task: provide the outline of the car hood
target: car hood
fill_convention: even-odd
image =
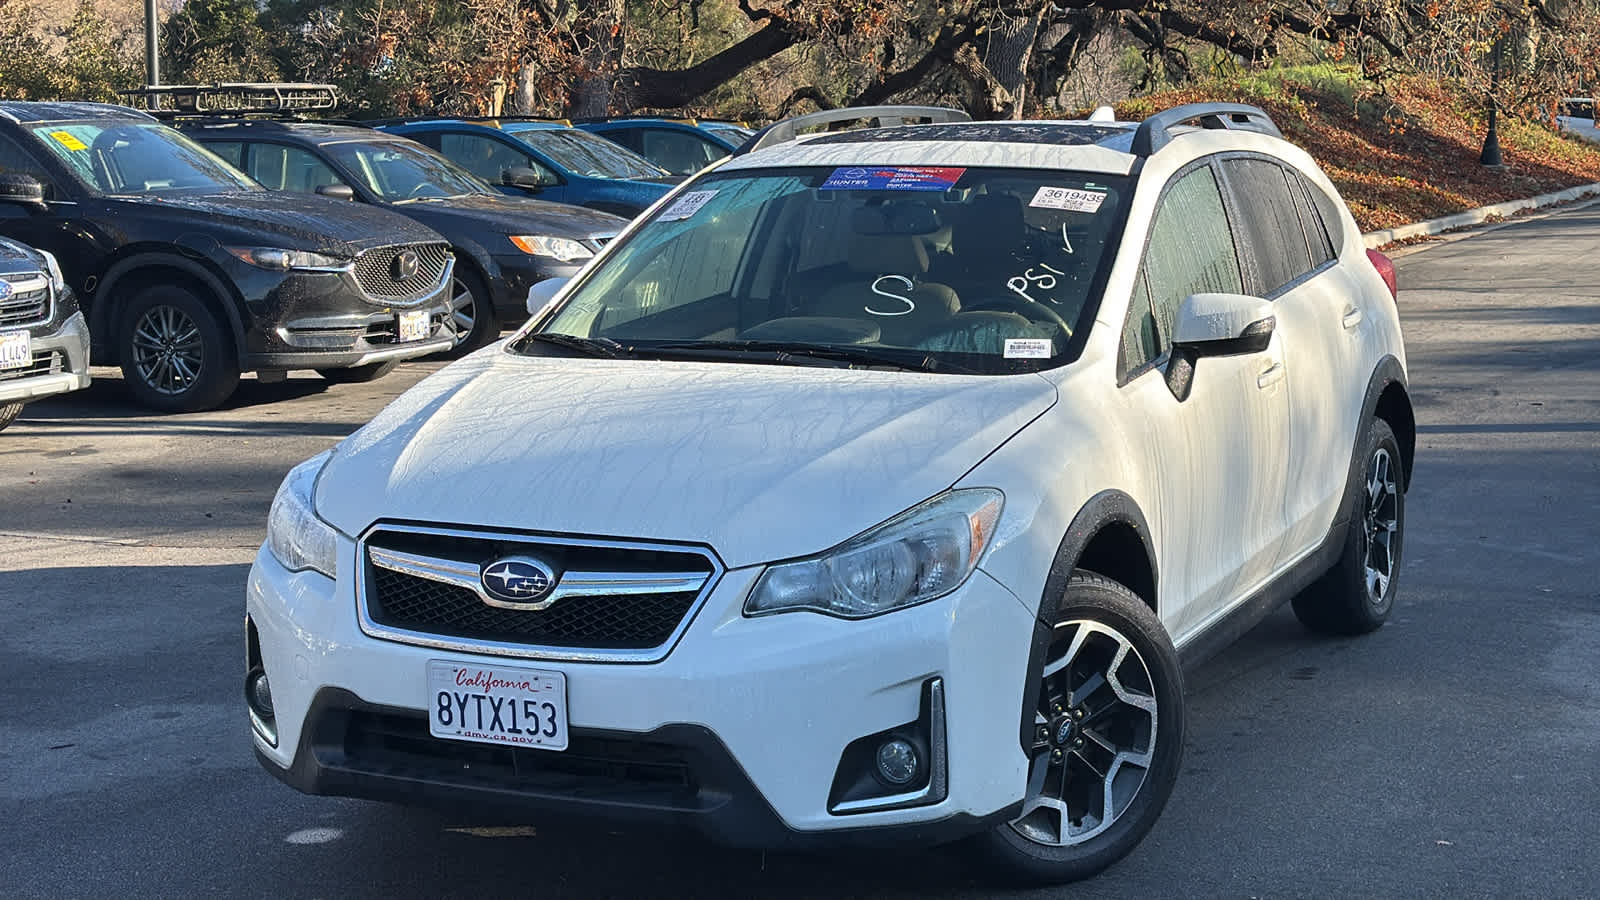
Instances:
[[[475,195],[405,204],[396,210],[444,233],[457,228],[475,228],[501,234],[536,234],[574,238],[614,237],[628,224],[628,220],[592,209],[500,194]]]
[[[446,368],[415,386],[337,448],[318,481],[315,506],[320,517],[347,534],[358,535],[379,519],[702,544],[712,547],[730,568],[799,556],[826,549],[944,490],[1056,401],[1054,385],[1035,375],[987,377],[721,363],[516,356],[491,348]]]
[[[0,272],[35,271],[40,268],[40,261],[37,255],[29,248],[19,243],[4,239],[0,239]]]
[[[114,213],[148,219],[162,216],[187,226],[190,231],[202,236],[217,230],[226,230],[256,242],[252,246],[273,246],[288,249],[323,251],[351,255],[364,249],[391,244],[443,241],[438,233],[407,217],[387,210],[319,196],[276,191],[244,192],[112,200]]]

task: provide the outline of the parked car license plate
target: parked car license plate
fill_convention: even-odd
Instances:
[[[30,365],[32,360],[30,332],[25,331],[0,334],[0,370],[24,368]]]
[[[561,751],[568,747],[568,723],[564,672],[493,666],[467,665],[434,659],[428,663],[430,733],[435,737]]]
[[[418,310],[398,314],[398,342],[408,342],[424,340],[428,336],[429,328],[429,314],[427,310]]]

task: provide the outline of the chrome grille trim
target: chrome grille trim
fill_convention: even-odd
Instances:
[[[671,652],[705,604],[727,569],[708,547],[689,544],[585,538],[520,532],[386,523],[379,522],[357,539],[356,591],[359,627],[370,637],[452,651],[537,660],[585,662],[657,663]],[[647,649],[592,649],[475,639],[421,632],[378,623],[372,616],[369,592],[373,580],[370,569],[381,568],[469,590],[483,598],[477,564],[368,546],[371,539],[385,534],[437,536],[522,544],[537,553],[537,548],[595,548],[692,554],[705,558],[708,571],[631,573],[571,571],[563,574],[554,594],[573,599],[591,596],[642,596],[699,590],[674,630],[662,643]],[[565,585],[568,578],[576,579],[572,585]],[[627,589],[617,589],[625,580]]]
[[[445,287],[453,267],[453,257],[446,243],[385,245],[360,252],[350,265],[351,275],[367,300],[379,304],[403,304],[422,300]],[[400,254],[407,251],[414,252],[419,259],[416,274],[406,279],[396,279],[390,267]]]
[[[12,286],[12,294],[0,300],[0,327],[15,327],[31,325],[46,321],[51,317],[52,304],[49,278],[41,273],[14,273],[0,277]]]

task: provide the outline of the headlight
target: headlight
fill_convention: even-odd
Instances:
[[[349,261],[340,257],[304,251],[270,248],[229,247],[227,252],[242,261],[260,268],[279,271],[298,270],[326,271],[341,270],[347,266]]]
[[[971,574],[991,540],[1003,505],[1003,495],[994,489],[970,489],[947,492],[817,557],[772,566],[762,575],[745,605],[746,614],[753,615],[807,609],[844,618],[863,618],[936,599],[958,588]]]
[[[331,578],[335,576],[337,548],[336,531],[315,516],[313,496],[316,479],[333,451],[326,451],[294,467],[282,482],[272,503],[268,522],[267,545],[271,553],[289,571],[313,570]]]
[[[593,253],[579,241],[560,237],[533,235],[509,235],[509,239],[517,248],[530,255],[551,257],[563,262],[570,262],[591,257]]]
[[[50,277],[53,293],[60,294],[66,287],[66,282],[56,257],[48,251],[38,251],[43,258]]]

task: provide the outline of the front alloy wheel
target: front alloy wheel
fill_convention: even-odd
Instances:
[[[132,297],[119,318],[120,328],[117,337],[125,384],[141,404],[166,412],[192,412],[215,408],[226,400],[236,388],[240,375],[232,341],[216,308],[187,289],[173,285],[155,285]]]
[[[171,397],[178,396],[191,389],[199,379],[204,363],[203,349],[198,326],[183,310],[171,305],[158,305],[147,308],[135,322],[132,340],[133,364],[140,379],[156,393]]]
[[[451,358],[463,356],[492,342],[499,334],[499,326],[487,288],[473,273],[458,270],[453,277],[450,288],[450,312],[447,324],[453,338],[453,346],[444,353]]]
[[[1176,782],[1185,729],[1182,678],[1177,656],[1166,630],[1149,606],[1124,586],[1096,574],[1076,569],[1066,582],[1038,678],[1026,694],[1033,723],[1027,736],[1028,778],[1019,814],[973,841],[987,863],[1006,879],[1035,884],[1063,883],[1092,876],[1132,851],[1156,822]]]

